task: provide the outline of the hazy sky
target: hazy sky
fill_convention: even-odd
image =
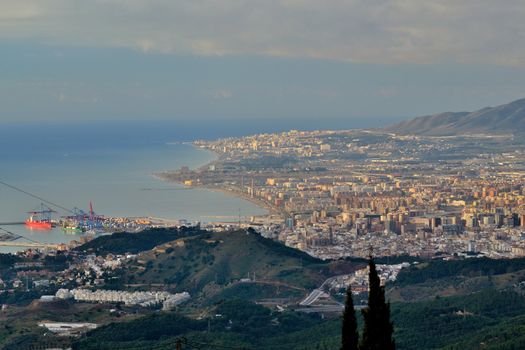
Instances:
[[[472,110],[525,97],[525,3],[521,0],[450,0],[432,1],[408,0],[187,0],[0,0],[0,121],[120,119],[165,119],[202,121],[210,119],[278,120],[348,120],[348,127],[365,122],[376,125],[400,118],[452,110]]]

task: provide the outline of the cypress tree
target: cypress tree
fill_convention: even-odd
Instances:
[[[364,322],[364,327],[360,350],[395,350],[395,343],[392,337],[393,331],[393,325],[390,321],[390,304],[385,302],[385,298],[384,287],[380,287],[380,279],[377,272],[375,264],[372,257],[369,258],[369,290],[368,307],[362,310]]]
[[[357,322],[355,313],[353,300],[351,286],[348,286],[346,293],[345,309],[343,313],[342,334],[342,339],[341,350],[358,350],[358,340],[359,342],[357,327]]]

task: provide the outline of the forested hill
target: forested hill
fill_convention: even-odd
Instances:
[[[340,345],[341,317],[324,319],[319,316],[307,315],[290,311],[278,312],[246,301],[230,300],[215,306],[212,315],[209,319],[190,319],[176,312],[154,314],[130,322],[110,324],[93,331],[76,343],[74,349],[132,349],[153,348],[161,350],[174,349],[177,339],[183,339],[191,344],[200,344],[201,349],[218,349],[222,348],[286,350],[321,349],[338,349]],[[518,293],[505,291],[485,290],[468,296],[450,297],[415,303],[393,303],[391,308],[395,329],[396,348],[402,350],[443,349],[466,349],[516,350],[525,348],[525,298]]]
[[[208,232],[166,243],[141,254],[139,261],[129,263],[125,270],[124,280],[133,284],[165,284],[173,287],[177,291],[187,290],[191,293],[198,293],[204,290],[225,293],[231,298],[233,293],[248,293],[250,297],[259,296],[265,288],[273,288],[282,292],[290,291],[299,298],[318,286],[327,278],[335,275],[349,273],[365,266],[364,262],[340,261],[323,261],[300,251],[263,237],[252,230],[241,231]],[[247,277],[253,283],[234,283]],[[271,293],[266,297],[276,297]],[[208,292],[206,298],[212,297]],[[213,298],[220,298],[217,294]]]
[[[130,253],[134,254],[151,249],[158,245],[181,238],[199,235],[207,232],[195,227],[183,227],[179,228],[154,228],[145,230],[137,233],[119,232],[108,235],[100,236],[76,248],[76,250],[86,253],[95,253],[101,255],[105,255],[109,253],[114,254],[119,254]]]

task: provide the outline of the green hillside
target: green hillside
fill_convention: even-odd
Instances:
[[[232,300],[218,305],[214,311],[214,316],[208,319],[196,320],[189,319],[175,313],[163,313],[144,317],[135,321],[111,324],[91,332],[86,337],[75,344],[75,349],[173,349],[177,339],[186,339],[188,343],[197,345],[201,349],[213,349],[227,347],[250,349],[273,349],[277,350],[312,349],[331,349],[336,348],[339,337],[339,319],[325,321],[319,316],[287,312],[279,313],[258,305],[240,300]]]
[[[154,345],[156,349],[172,349],[177,338],[183,337],[194,343],[200,343],[202,349],[211,349],[226,346],[254,349],[333,349],[338,348],[340,336],[340,317],[325,319],[315,316],[291,312],[279,313],[245,301],[233,300],[218,305],[214,310],[214,316],[206,319],[192,320],[175,313],[164,313],[148,316],[129,322],[111,324],[91,332],[88,336],[77,343],[77,349],[129,349],[148,348]],[[395,329],[396,348],[402,350],[439,349],[486,349],[499,350],[522,349],[525,341],[525,298],[517,293],[487,290],[467,296],[440,298],[430,301],[414,303],[392,303],[392,313]]]
[[[395,283],[388,285],[388,297],[395,301],[410,301],[427,300],[439,296],[467,295],[487,288],[499,290],[513,288],[525,279],[525,258],[495,260],[486,258],[469,259],[450,261],[436,260],[412,266],[401,271]]]
[[[340,316],[336,314],[310,315],[294,311],[296,303],[328,277],[348,273],[365,266],[365,261],[358,259],[323,261],[260,236],[252,231],[210,232],[187,228],[184,233],[169,230],[147,231],[140,234],[113,235],[92,242],[83,248],[87,252],[96,249],[101,252],[142,251],[119,271],[115,285],[105,286],[133,290],[152,290],[189,291],[192,299],[171,312],[124,307],[124,316],[120,317],[108,312],[114,305],[75,303],[43,304],[38,308],[31,306],[10,309],[0,317],[0,344],[9,348],[29,348],[46,340],[51,345],[65,345],[75,342],[75,349],[173,349],[177,339],[185,339],[187,349],[192,344],[202,349],[228,347],[252,349],[337,349],[340,341]],[[499,350],[522,349],[525,343],[525,300],[523,284],[525,280],[525,259],[498,260],[484,259],[468,259],[452,261],[426,261],[401,271],[396,282],[387,284],[397,348],[402,350],[439,349],[486,349]],[[54,319],[52,309],[61,306],[62,320],[94,321],[104,326],[77,340],[49,336],[36,324],[37,320]],[[163,242],[149,250],[143,250],[158,241]],[[262,305],[276,305],[281,307],[266,308]]]
[[[182,227],[180,228],[154,228],[145,230],[137,233],[119,232],[98,237],[76,248],[75,250],[86,253],[95,253],[99,255],[132,253],[132,254],[151,249],[158,245],[184,237],[192,236],[200,234],[204,232],[198,228],[192,227]]]
[[[467,296],[459,296],[444,298],[439,298],[429,301],[413,303],[392,303],[392,314],[395,326],[395,335],[399,349],[438,349],[453,348],[454,344],[465,343],[470,343],[470,347],[462,347],[462,349],[480,349],[480,342],[476,343],[480,335],[487,335],[486,343],[499,349],[500,343],[497,339],[500,331],[501,325],[506,323],[521,327],[525,326],[525,296],[514,292],[487,289]],[[520,337],[525,341],[525,333]]]
[[[281,297],[288,298],[300,298],[319,285],[327,278],[337,274],[348,273],[364,266],[364,263],[347,261],[327,262],[312,257],[304,253],[262,237],[256,233],[249,231],[208,232],[166,243],[140,255],[137,261],[129,264],[122,279],[129,286],[139,286],[153,284],[166,284],[171,291],[188,291],[192,294],[199,293],[200,301],[205,304],[223,299],[238,297],[246,299],[253,299]]]
[[[189,342],[200,343],[201,349],[212,349],[226,346],[250,349],[335,349],[339,347],[340,333],[340,318],[324,319],[318,316],[307,315],[291,312],[280,313],[245,301],[233,300],[216,305],[212,317],[200,320],[190,320],[176,313],[162,313],[144,317],[130,322],[110,324],[92,332],[77,344],[78,349],[134,349],[155,347],[155,349],[172,349],[177,338],[186,338]],[[396,348],[400,350],[449,349],[486,349],[499,350],[522,349],[525,342],[525,298],[517,293],[491,290],[487,290],[467,296],[440,298],[430,301],[411,303],[392,303],[392,313],[395,329]]]

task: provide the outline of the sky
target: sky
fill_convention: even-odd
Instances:
[[[302,124],[344,127],[380,126],[411,117],[447,111],[469,111],[505,103],[525,96],[525,3],[521,0],[439,0],[431,1],[409,0],[122,0],[0,0],[0,122],[168,120],[201,123],[209,121]]]

